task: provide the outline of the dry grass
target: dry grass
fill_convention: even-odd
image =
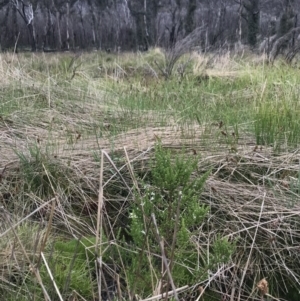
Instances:
[[[241,137],[233,153],[227,143],[219,139],[219,129],[210,125],[211,130],[207,134],[207,127],[192,125],[184,127],[173,126],[132,130],[114,137],[113,147],[110,138],[95,139],[91,137],[75,139],[73,144],[66,143],[64,139],[59,139],[59,133],[52,133],[52,137],[56,137],[55,159],[58,165],[71,169],[71,177],[68,181],[73,188],[74,199],[78,204],[69,205],[70,198],[62,192],[55,210],[54,226],[61,227],[62,223],[73,236],[95,234],[96,226],[74,215],[74,207],[82,207],[90,217],[90,221],[95,221],[97,200],[99,165],[95,160],[94,154],[103,150],[108,154],[104,161],[104,187],[118,187],[127,190],[126,197],[112,194],[108,191],[104,192],[104,201],[116,205],[115,216],[105,216],[106,223],[113,229],[114,225],[123,213],[127,203],[132,201],[133,184],[125,157],[125,148],[135,172],[146,171],[148,162],[155,144],[160,140],[164,147],[176,150],[185,149],[188,157],[194,153],[202,155],[198,166],[204,171],[212,167],[212,173],[207,182],[202,199],[210,208],[210,214],[208,226],[210,235],[200,229],[199,235],[192,238],[200,257],[206,256],[211,242],[217,234],[237,242],[238,246],[231,263],[230,276],[222,277],[229,265],[222,266],[209,282],[224,293],[224,285],[229,290],[227,294],[250,294],[259,278],[267,277],[272,285],[279,281],[283,287],[287,278],[291,277],[291,282],[300,284],[298,271],[293,268],[299,261],[299,244],[300,238],[298,233],[300,208],[298,198],[298,174],[300,155],[298,151],[291,153],[284,153],[275,156],[271,148],[255,146],[253,138]],[[11,187],[19,185],[8,180],[18,173],[19,165],[17,156],[11,148],[27,150],[29,144],[36,142],[36,137],[44,137],[43,129],[35,127],[26,127],[26,138],[18,135],[17,130],[8,126],[1,131],[1,155],[5,169],[3,173],[2,191],[11,191]],[[44,202],[37,197],[33,197],[37,207],[41,206]],[[117,168],[108,158],[119,159]],[[48,144],[41,141],[38,145],[42,150]],[[9,200],[18,199],[12,191]],[[107,230],[106,236],[112,237],[112,230]],[[253,287],[245,288],[246,284],[253,283]],[[115,170],[111,175],[106,171],[111,169]],[[238,282],[242,291],[234,283]],[[240,283],[241,278],[244,283]]]
[[[25,111],[18,109],[0,118],[0,204],[1,208],[0,239],[0,289],[4,287],[23,295],[27,293],[26,289],[20,292],[14,280],[20,277],[20,281],[32,274],[28,264],[40,264],[45,238],[51,244],[59,232],[59,237],[78,238],[82,236],[92,236],[100,238],[92,247],[96,249],[100,246],[103,253],[109,253],[112,245],[133,251],[116,239],[115,228],[126,226],[128,205],[134,201],[134,191],[139,184],[135,177],[144,177],[149,171],[149,162],[157,142],[175,152],[184,150],[187,156],[200,156],[198,167],[200,171],[212,170],[200,199],[211,209],[206,221],[191,238],[200,261],[211,252],[210,246],[218,235],[236,243],[237,247],[231,261],[208,273],[205,281],[183,289],[189,292],[195,290],[201,283],[203,287],[195,299],[199,300],[208,287],[234,300],[259,300],[268,293],[262,279],[266,277],[269,290],[285,292],[292,285],[300,287],[299,256],[299,216],[300,212],[299,193],[300,186],[299,171],[300,151],[275,153],[271,147],[256,146],[254,136],[241,129],[239,139],[211,123],[200,125],[193,122],[179,125],[172,117],[168,119],[165,126],[159,125],[155,111],[143,112],[144,121],[133,111],[125,121],[131,125],[123,129],[118,119],[125,113],[118,108],[111,84],[120,78],[109,79],[110,97],[106,97],[107,90],[102,90],[98,80],[90,77],[90,66],[83,69],[71,80],[73,69],[66,73],[66,85],[55,85],[60,82],[55,76],[47,77],[43,70],[39,74],[39,82],[27,69],[28,60],[24,58],[18,61],[19,67],[13,64],[16,58],[8,55],[0,60],[1,87],[5,89],[13,83],[21,81],[24,89],[33,93],[24,98],[36,99],[32,95],[42,95],[42,106],[37,109],[30,103]],[[197,62],[193,71],[196,75],[205,71],[210,76],[233,80],[241,74],[236,65],[228,56],[206,60],[195,54]],[[35,194],[30,190],[22,172],[21,153],[30,164],[39,163],[37,171],[45,176],[48,187],[47,194]],[[119,274],[104,263],[101,272],[114,278]],[[118,280],[117,296],[128,296],[127,288]],[[253,90],[243,89],[235,92],[247,99],[253,97]],[[72,91],[78,96],[85,94],[85,100],[74,102],[67,92]],[[52,166],[65,176],[56,181]],[[103,192],[99,198],[99,175],[101,171]],[[108,287],[98,279],[99,294]],[[57,66],[57,57],[52,57],[47,66]],[[83,81],[90,82],[84,93],[80,87]],[[131,55],[126,55],[124,65],[129,64]],[[155,278],[153,286],[159,287],[159,280]],[[104,209],[99,213],[99,204],[103,202]],[[34,157],[37,150],[41,152],[41,157]],[[38,284],[42,287],[42,283],[35,273]],[[153,55],[162,55],[157,49]],[[52,87],[49,95],[48,80]],[[207,69],[212,62],[212,70]],[[100,216],[103,227],[99,223]]]

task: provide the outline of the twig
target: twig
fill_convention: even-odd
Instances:
[[[238,299],[236,300],[240,301],[241,294],[241,290],[247,271],[250,262],[251,256],[253,251],[256,238],[258,230],[260,226],[260,222],[264,207],[264,203],[266,194],[265,192],[264,194],[261,206],[260,215],[259,215],[256,227],[255,232],[250,250],[249,256],[248,256],[246,264],[244,268],[243,269],[243,273],[240,282],[240,286],[238,295]]]
[[[46,245],[47,240],[50,234],[51,226],[52,226],[52,222],[54,214],[55,204],[55,197],[52,202],[51,211],[50,210],[50,215],[47,228],[46,233],[42,241],[42,243],[40,249],[40,255],[43,252]],[[40,261],[40,256],[39,256],[37,264],[37,267],[39,267]]]
[[[23,222],[42,209],[48,205],[54,200],[56,199],[54,198],[52,198],[52,199],[48,201],[33,211],[24,218],[20,220],[20,221],[13,225],[8,229],[2,233],[0,234],[0,238],[4,236],[9,232],[14,229],[18,226]],[[1,210],[1,206],[0,208]]]
[[[99,267],[99,271],[102,267],[101,266],[102,256],[101,252],[102,248],[101,246],[103,230],[102,228],[103,216],[102,208],[103,210],[103,179],[104,151],[101,151],[100,173],[100,174],[99,183],[98,205],[97,218],[96,243],[95,246],[95,252],[99,258],[100,265]],[[98,286],[99,301],[100,299],[101,301],[101,277],[99,277]],[[99,243],[100,240],[100,245]]]
[[[202,289],[199,295],[195,301],[199,301],[203,295],[206,289],[207,288],[208,288],[210,284],[215,278],[215,277],[219,275],[219,274],[223,269],[223,267],[222,267],[218,269],[216,273],[215,273],[210,277],[209,278],[206,284],[203,289],[203,291]],[[235,266],[234,265],[232,265],[230,266],[225,270],[230,270],[230,269]]]
[[[42,289],[44,296],[45,300],[47,300],[51,301],[51,300],[42,282],[38,269],[34,266],[27,253],[25,249],[23,244],[17,234],[14,228],[15,228],[15,224],[14,227],[11,223],[10,219],[7,219],[7,223],[10,225],[10,229],[12,229],[13,233],[21,248],[22,252],[29,264],[31,270],[36,278]]]
[[[45,265],[50,278],[53,284],[57,294],[60,300],[60,301],[64,301],[60,293],[56,283],[50,269],[43,253],[44,252],[41,252],[41,256],[43,260]]]
[[[138,183],[134,174],[132,167],[130,163],[129,157],[125,146],[124,149],[125,155],[127,163],[127,164],[130,174],[131,177],[136,190],[140,195],[140,190],[138,184]]]
[[[88,301],[86,299],[75,290],[73,290],[73,294],[75,294],[79,296],[83,301]],[[78,300],[74,298],[74,299],[71,300]]]
[[[174,294],[174,290],[170,291],[165,293],[150,297],[146,299],[140,300],[141,301],[147,301],[158,300],[163,298],[167,296],[172,296]],[[178,293],[190,287],[187,285],[184,286],[176,289],[177,294]]]
[[[151,216],[153,223],[155,227],[155,232],[161,251],[162,255],[162,259],[166,269],[170,283],[173,291],[175,300],[178,301],[180,301],[179,300],[176,288],[174,284],[173,280],[169,267],[165,253],[163,246],[161,237],[160,236],[156,220],[154,213],[152,213]],[[168,296],[167,294],[164,296]]]
[[[180,222],[179,224],[180,211],[180,207],[182,198],[182,194],[181,193],[178,197],[176,212],[175,225],[173,235],[171,248],[170,265],[170,271],[172,272],[174,261],[174,256],[176,244],[177,234],[179,226]]]
[[[14,58],[17,48],[17,45],[19,40],[20,34],[20,32],[18,32],[18,34],[14,47],[13,56],[12,60],[13,62]]]
[[[43,168],[49,181],[51,188],[55,196],[51,207],[50,215],[47,228],[46,233],[43,239],[40,249],[40,255],[37,262],[37,268],[39,268],[41,256],[41,254],[44,250],[48,237],[49,237],[52,224],[54,214],[55,206],[55,199],[57,202],[57,196],[53,187],[52,182],[48,174],[47,170],[44,165],[43,163]]]
[[[101,151],[102,153],[101,159],[103,155],[104,154],[111,164],[116,171],[117,173],[120,177],[128,190],[128,191],[132,191],[131,190],[129,186],[123,177],[119,170],[114,163],[108,154],[103,150]]]

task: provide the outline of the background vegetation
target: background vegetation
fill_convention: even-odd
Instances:
[[[295,54],[299,52],[299,18],[300,6],[299,1],[293,0],[127,0],[48,0],[41,1],[32,0],[0,0],[0,44],[3,50],[12,49],[21,49],[51,51],[90,49],[104,50],[117,52],[122,51],[144,51],[152,47],[172,48],[179,41],[185,38],[196,29],[200,30],[197,43],[198,48],[205,53],[217,50],[222,50],[226,52],[229,50],[242,51],[246,46],[260,53],[267,53],[272,60],[280,53],[285,53],[288,60],[292,60]]]

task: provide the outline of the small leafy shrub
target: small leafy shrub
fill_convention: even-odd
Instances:
[[[130,224],[128,232],[132,240],[130,244],[130,251],[123,252],[121,257],[126,266],[126,278],[132,294],[147,295],[153,293],[156,285],[156,280],[161,284],[161,292],[171,290],[170,283],[162,258],[166,257],[172,278],[176,287],[188,284],[194,284],[205,278],[209,269],[214,267],[219,263],[228,261],[234,249],[233,245],[219,237],[214,241],[210,252],[211,262],[207,262],[207,256],[201,256],[197,250],[195,239],[205,221],[209,208],[201,203],[201,192],[210,173],[208,170],[205,174],[197,174],[197,157],[188,158],[183,154],[174,154],[170,151],[165,149],[160,145],[156,145],[155,155],[149,177],[142,183],[143,189],[136,195],[136,202],[130,207]],[[153,221],[153,214],[157,222],[157,229]],[[163,252],[160,245],[163,244]],[[157,231],[160,233],[158,238]]]

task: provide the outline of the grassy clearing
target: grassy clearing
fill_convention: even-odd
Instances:
[[[0,294],[9,300],[42,300],[125,300],[142,299],[168,292],[168,298],[188,298],[214,300],[229,295],[236,300],[258,300],[267,297],[263,279],[268,281],[268,293],[278,298],[298,301],[300,284],[299,263],[299,146],[299,70],[279,61],[273,66],[266,64],[263,57],[236,57],[229,54],[204,56],[194,53],[179,60],[171,77],[165,80],[158,67],[165,63],[161,50],[154,49],[145,54],[66,53],[62,54],[0,54],[0,203]]]

